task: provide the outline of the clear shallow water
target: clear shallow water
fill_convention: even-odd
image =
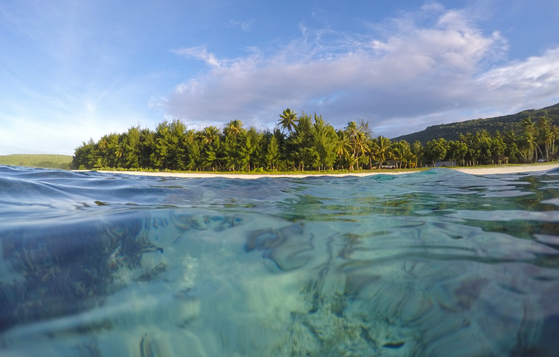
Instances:
[[[400,176],[383,175],[360,178],[264,178],[255,180],[211,179],[175,179],[20,168],[0,166],[0,354],[4,356],[475,356],[559,356],[559,171],[478,177],[442,169]]]

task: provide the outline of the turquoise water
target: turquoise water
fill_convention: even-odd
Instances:
[[[513,356],[559,356],[559,171],[525,174],[474,176],[443,169],[398,176],[283,178],[263,178],[255,180],[213,179],[177,179],[20,168],[0,166],[0,356]]]

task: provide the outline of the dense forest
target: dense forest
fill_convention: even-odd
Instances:
[[[460,135],[467,132],[474,133],[479,131],[486,130],[490,135],[494,135],[498,131],[502,133],[513,131],[518,132],[522,132],[522,120],[530,118],[534,121],[538,121],[540,117],[545,116],[552,124],[559,125],[559,104],[536,110],[527,110],[514,114],[489,118],[468,120],[454,123],[429,126],[424,130],[417,132],[400,136],[393,139],[394,141],[404,140],[411,142],[418,140],[424,144],[428,141],[433,139],[444,138],[447,140],[458,140]]]
[[[200,131],[189,130],[181,120],[165,121],[158,124],[154,131],[134,126],[124,133],[113,133],[103,136],[97,143],[91,139],[76,149],[72,162],[73,169],[187,170],[222,171],[261,171],[348,170],[381,168],[383,164],[404,168],[434,165],[439,160],[453,161],[460,165],[490,164],[504,161],[513,162],[531,162],[554,159],[557,150],[556,141],[559,137],[559,129],[545,116],[540,116],[536,122],[529,117],[523,118],[519,131],[509,131],[503,134],[498,131],[491,135],[485,130],[460,135],[457,140],[434,139],[422,144],[419,140],[410,144],[404,140],[394,141],[382,136],[374,137],[368,122],[349,122],[345,128],[337,130],[318,115],[310,116],[303,113],[300,117],[288,108],[279,116],[278,125],[273,131],[268,130],[260,131],[252,127],[245,128],[240,120],[232,120],[221,130],[214,126],[207,127]]]

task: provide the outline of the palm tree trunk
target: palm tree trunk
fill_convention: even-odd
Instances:
[[[543,158],[543,153],[540,147],[538,147],[540,146],[536,144],[537,150],[539,150],[540,154],[540,158]]]

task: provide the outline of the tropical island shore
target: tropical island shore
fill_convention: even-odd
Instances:
[[[195,178],[214,178],[218,177],[236,179],[255,179],[265,177],[275,178],[279,177],[302,178],[316,176],[328,176],[335,177],[354,176],[359,177],[377,175],[398,175],[418,172],[421,170],[399,170],[395,171],[381,170],[377,172],[373,171],[361,173],[353,173],[349,172],[337,173],[327,173],[321,174],[317,173],[309,174],[256,174],[252,173],[242,174],[213,173],[201,172],[156,172],[134,171],[98,171],[104,173],[113,173],[133,175],[164,177]],[[445,168],[469,174],[476,175],[487,175],[544,171],[559,168],[559,163],[553,164],[535,164],[515,165],[471,168],[467,167]]]

